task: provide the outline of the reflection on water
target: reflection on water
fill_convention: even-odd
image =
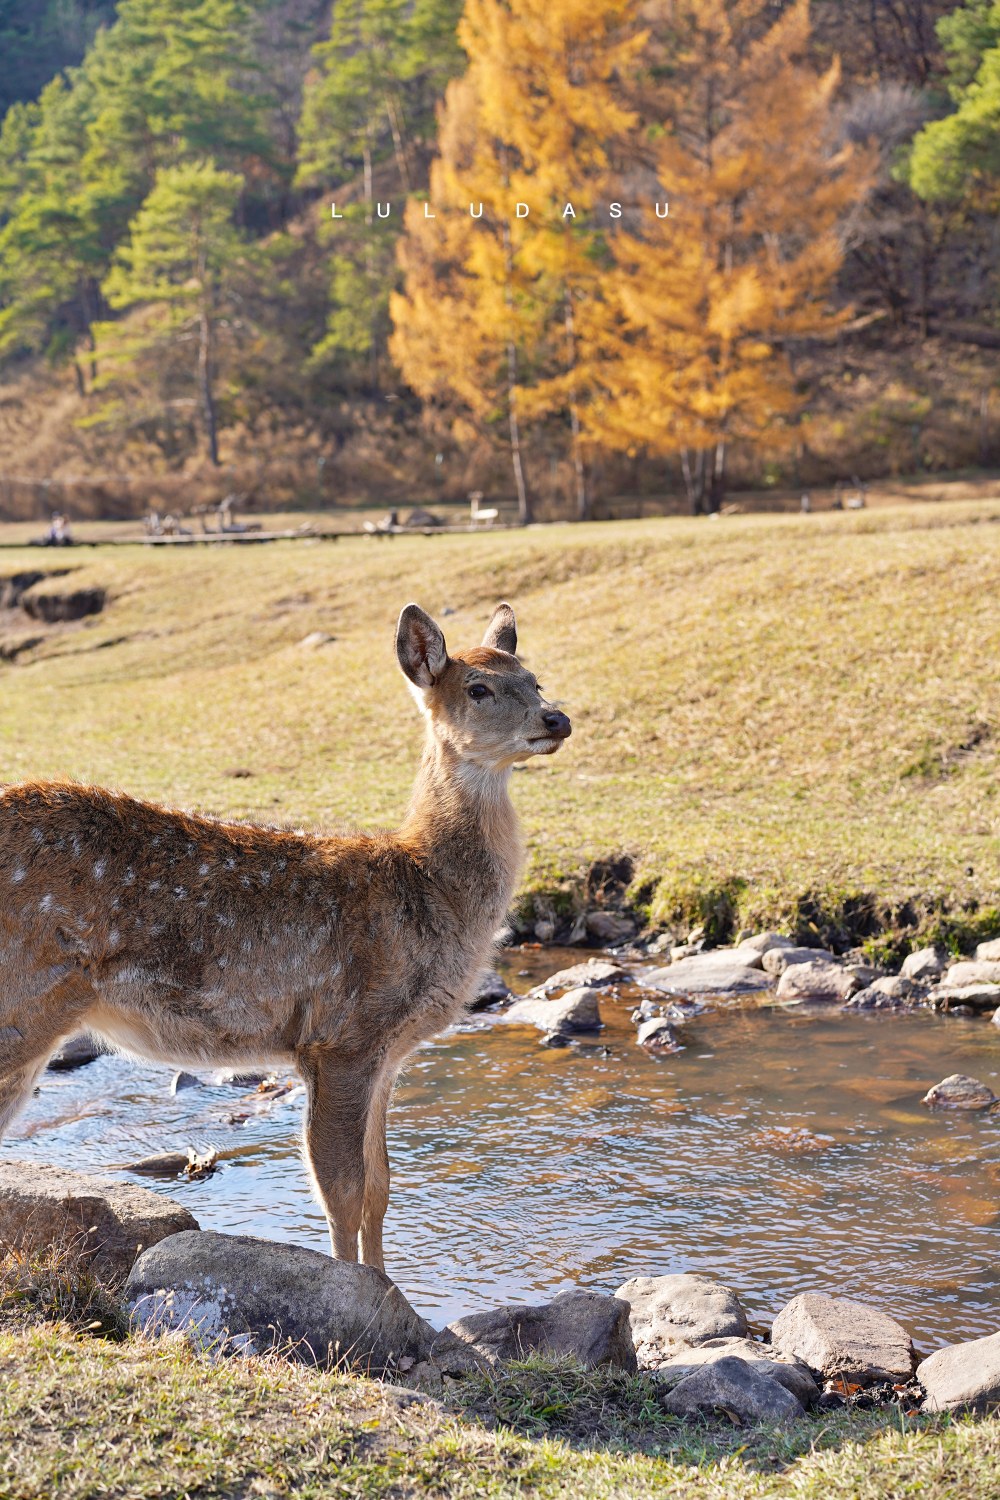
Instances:
[[[627,1276],[697,1269],[736,1287],[762,1321],[797,1291],[817,1289],[869,1299],[901,1319],[922,1348],[997,1331],[1000,1282],[1000,1116],[927,1112],[918,1102],[928,1087],[950,1072],[970,1073],[1000,1091],[1000,1030],[980,1020],[719,1006],[684,1028],[685,1050],[657,1060],[638,1050],[629,1018],[635,992],[601,999],[606,1028],[599,1041],[554,1051],[537,1045],[539,1033],[485,1016],[420,1051],[399,1086],[389,1126],[394,1187],[386,1227],[386,1266],[420,1311],[438,1323],[487,1304],[540,1297],[572,1285],[612,1290]],[[299,1157],[301,1093],[238,1125],[227,1118],[248,1108],[230,1087],[168,1093],[168,1069],[104,1057],[78,1073],[45,1075],[41,1091],[0,1151],[86,1170],[189,1145],[225,1153],[222,1170],[206,1181],[162,1184],[209,1228],[255,1234],[327,1249],[325,1220],[311,1199]],[[578,956],[513,952],[503,967],[518,990]]]

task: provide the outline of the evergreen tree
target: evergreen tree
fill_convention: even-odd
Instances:
[[[96,334],[108,367],[100,382],[105,388],[130,369],[141,365],[148,380],[153,364],[168,360],[175,350],[193,348],[198,352],[190,376],[197,389],[206,453],[213,465],[219,464],[217,405],[215,383],[219,338],[224,327],[231,327],[238,310],[237,284],[247,250],[232,220],[244,186],[242,178],[207,163],[190,163],[162,170],[132,224],[129,242],[121,247],[103,288],[111,308],[124,313],[141,306],[146,311],[142,321],[100,324]]]
[[[972,206],[994,211],[1000,206],[1000,0],[972,0],[941,21],[937,30],[951,65],[949,91],[955,106],[954,112],[925,126],[915,139],[909,163],[909,176],[912,187],[921,197],[932,200],[967,201]]]

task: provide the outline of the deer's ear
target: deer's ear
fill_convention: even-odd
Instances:
[[[482,646],[493,648],[514,655],[517,649],[517,635],[515,617],[512,607],[507,602],[501,602],[495,609],[482,641]]]
[[[442,676],[448,661],[447,650],[443,634],[435,622],[418,605],[411,603],[404,607],[399,617],[396,634],[396,652],[400,667],[411,682],[422,688],[432,687]]]

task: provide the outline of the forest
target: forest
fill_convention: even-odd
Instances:
[[[37,515],[54,495],[71,514],[128,514],[238,491],[249,506],[462,501],[476,490],[520,520],[598,517],[637,495],[697,513],[718,510],[732,493],[981,469],[1000,463],[998,272],[1000,268],[1000,0],[385,0],[3,0],[0,16],[0,514]]]

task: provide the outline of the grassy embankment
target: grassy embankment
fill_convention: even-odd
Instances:
[[[1000,500],[805,517],[748,516],[531,529],[525,533],[187,550],[106,549],[65,554],[0,549],[0,577],[29,566],[79,565],[71,584],[100,583],[111,591],[107,610],[87,624],[44,630],[12,617],[4,629],[45,638],[0,669],[0,777],[71,776],[218,813],[311,825],[392,823],[404,808],[421,732],[392,655],[396,610],[411,597],[438,615],[454,644],[475,641],[496,598],[508,596],[518,608],[523,654],[574,719],[574,737],[560,755],[514,778],[531,850],[525,889],[573,891],[590,860],[623,851],[635,856],[633,893],[658,921],[711,919],[719,937],[731,926],[787,921],[824,930],[946,930],[962,938],[1000,925],[1000,694]],[[335,640],[314,650],[299,643],[317,629]]]
[[[110,1298],[63,1268],[28,1266],[0,1261],[0,1494],[7,1500],[141,1500],[248,1496],[347,1497],[532,1497],[566,1500],[659,1496],[672,1500],[754,1500],[790,1495],[800,1500],[992,1500],[1000,1490],[1000,1420],[929,1418],[895,1413],[817,1413],[786,1429],[681,1422],[661,1412],[653,1379],[532,1362],[493,1377],[468,1377],[450,1384],[438,1400],[415,1400],[404,1390],[350,1375],[321,1373],[275,1359],[208,1360],[173,1338],[156,1344],[126,1337]],[[106,1338],[76,1331],[99,1322]]]

